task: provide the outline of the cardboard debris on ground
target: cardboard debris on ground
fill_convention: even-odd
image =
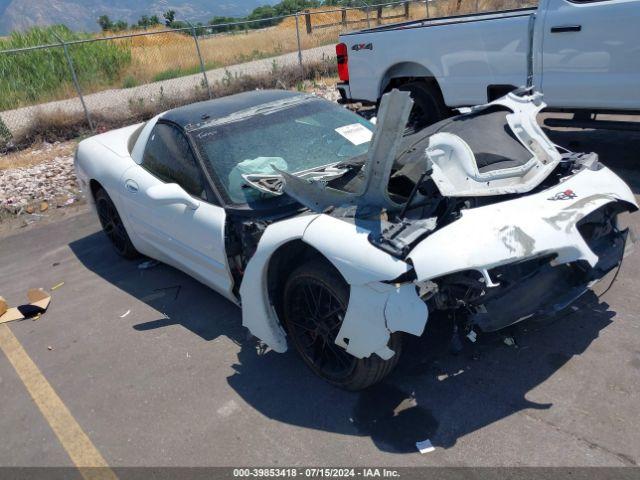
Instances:
[[[33,317],[46,311],[49,305],[51,298],[50,294],[42,289],[37,289],[29,289],[27,293],[28,304],[22,305],[15,307],[9,308],[7,303],[3,297],[0,297],[0,324],[24,319]]]

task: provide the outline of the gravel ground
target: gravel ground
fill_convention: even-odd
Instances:
[[[34,214],[48,210],[48,208],[66,206],[75,202],[79,196],[73,164],[73,155],[57,156],[43,163],[29,167],[9,169],[0,172],[0,215],[5,214],[20,215],[24,213],[29,214]]]

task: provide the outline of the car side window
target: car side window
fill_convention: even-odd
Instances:
[[[164,182],[169,183],[177,183],[187,192],[192,195],[206,200],[206,191],[201,171],[196,161],[186,137],[174,126],[162,123],[158,123],[152,130],[143,155],[142,167]]]

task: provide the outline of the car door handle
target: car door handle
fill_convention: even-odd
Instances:
[[[125,182],[125,187],[129,192],[133,193],[137,193],[139,189],[138,185],[135,181],[131,179],[127,179]]]
[[[561,26],[555,26],[551,28],[551,33],[576,32],[580,32],[582,27],[580,26],[582,25],[563,25]]]

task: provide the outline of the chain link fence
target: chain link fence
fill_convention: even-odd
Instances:
[[[335,76],[335,44],[340,33],[389,23],[485,11],[492,11],[533,6],[536,0],[424,0],[369,4],[361,0],[361,6],[307,10],[286,16],[213,25],[191,25],[178,29],[160,28],[98,38],[79,38],[63,26],[46,29],[41,46],[22,45],[35,41],[26,34],[13,34],[11,48],[6,48],[7,40],[0,43],[0,80],[0,149],[12,146],[44,130],[53,129],[61,136],[77,134],[79,129],[93,132],[147,118],[160,111],[192,102],[253,88],[292,88],[305,79],[321,76]]]

